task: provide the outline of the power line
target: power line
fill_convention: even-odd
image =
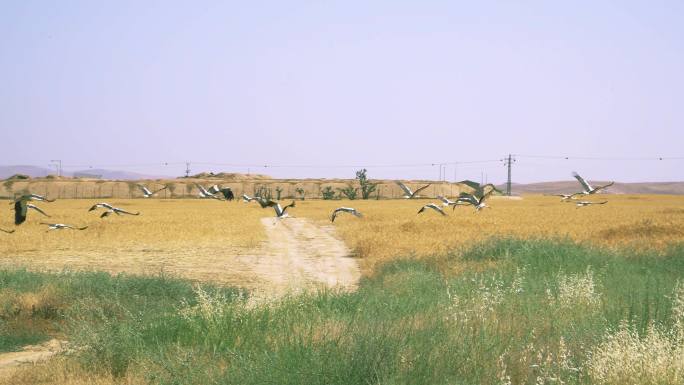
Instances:
[[[539,155],[534,155],[516,154],[517,157],[526,158],[545,159],[568,160],[580,160],[603,161],[654,161],[677,160],[684,160],[684,157],[659,157],[661,156],[653,157],[598,157],[576,156],[561,156]]]
[[[326,165],[316,164],[266,164],[244,163],[201,162],[193,162],[191,164],[207,166],[238,167],[243,168],[308,168],[312,169],[349,168],[400,168],[423,167],[433,167],[437,165],[457,165],[487,163],[502,162],[502,159],[491,159],[489,160],[459,161],[443,162],[421,163],[387,164],[330,164]],[[179,165],[187,165],[186,162],[159,162],[155,163],[123,164],[70,164],[62,166],[70,169],[77,168],[102,168],[107,167],[122,168],[153,167]]]
[[[499,163],[506,163],[506,158],[501,158],[497,159],[445,161],[420,163],[370,164],[357,163],[351,164],[290,164],[268,163],[267,164],[249,163],[207,162],[192,162],[193,164],[209,166],[267,168],[308,168],[312,169],[339,168],[400,168],[423,167],[433,167],[440,164],[442,165],[455,166],[470,164]],[[684,160],[684,156],[661,156],[639,157],[604,157],[594,156],[554,155],[516,154],[511,154],[519,158],[562,160],[610,161],[673,161]],[[186,161],[174,161],[172,162],[128,163],[114,163],[96,164],[92,163],[76,164],[62,164],[61,169],[88,168],[105,168],[109,167],[124,168],[135,168],[185,165]]]

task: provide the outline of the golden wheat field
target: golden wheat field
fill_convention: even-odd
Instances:
[[[668,243],[684,241],[684,196],[642,195],[602,195],[591,200],[609,200],[606,205],[577,208],[571,203],[561,203],[557,197],[532,195],[521,198],[492,197],[488,203],[492,208],[476,213],[472,207],[460,206],[455,209],[447,208],[448,217],[443,217],[432,210],[416,215],[421,205],[438,200],[408,200],[333,202],[322,201],[310,203],[296,211],[298,215],[326,221],[329,209],[342,205],[355,207],[365,215],[362,219],[342,215],[334,222],[338,233],[361,259],[362,268],[366,272],[372,271],[374,264],[399,256],[414,255],[418,257],[443,253],[489,237],[552,238],[568,238],[579,241],[586,241],[610,247],[664,248]]]
[[[102,210],[87,211],[97,200],[65,200],[50,203],[40,202],[34,203],[51,216],[47,218],[34,211],[29,211],[28,220],[23,224],[14,228],[12,207],[5,204],[0,222],[0,227],[6,229],[16,228],[15,233],[4,236],[0,239],[0,264],[26,265],[36,268],[60,269],[67,268],[156,274],[162,271],[198,279],[215,274],[217,266],[225,269],[224,256],[237,255],[256,248],[266,235],[259,219],[267,213],[245,205],[209,200],[183,200],[133,199],[108,201],[113,205],[132,212],[140,212],[140,216],[114,215],[101,219]],[[39,222],[62,223],[78,226],[89,226],[85,231],[65,230],[48,230]]]
[[[470,207],[448,208],[446,218],[431,210],[419,215],[415,214],[422,205],[436,200],[415,200],[299,201],[289,214],[301,218],[308,218],[319,224],[330,224],[329,217],[332,210],[340,206],[353,206],[364,214],[363,219],[342,213],[334,223],[337,235],[349,245],[365,273],[369,274],[377,263],[399,256],[415,255],[419,257],[443,253],[492,236],[569,238],[611,247],[662,248],[670,243],[684,241],[684,196],[602,195],[594,200],[609,200],[607,205],[577,208],[571,203],[561,203],[556,197],[526,196],[521,199],[494,197],[488,202],[492,208],[477,213]],[[221,274],[215,268],[230,269],[230,263],[215,263],[243,254],[257,251],[267,232],[259,218],[273,216],[273,209],[261,209],[256,203],[222,202],[211,200],[159,200],[131,199],[110,201],[114,205],[129,210],[142,212],[140,216],[114,216],[100,220],[98,212],[87,212],[95,200],[59,200],[53,203],[37,203],[53,217],[46,219],[31,211],[26,224],[19,226],[14,234],[0,234],[0,264],[26,264],[34,268],[86,268],[110,271],[139,271],[153,273],[162,270],[201,280],[206,274]],[[90,226],[86,231],[46,231],[46,226],[38,224],[44,221]],[[13,228],[11,211],[8,207],[0,220],[0,228]]]

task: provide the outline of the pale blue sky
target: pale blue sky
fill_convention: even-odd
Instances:
[[[461,1],[303,1],[199,2],[147,1],[5,1],[0,4],[0,125],[3,139],[0,164],[29,164],[46,166],[51,159],[62,159],[65,165],[123,165],[117,169],[179,175],[185,165],[153,166],[146,165],[184,161],[236,164],[345,165],[427,164],[442,162],[500,159],[506,154],[623,157],[679,157],[684,155],[684,2],[676,1]],[[551,160],[519,157],[513,179],[522,182],[567,179],[575,168],[588,178],[627,181],[684,180],[684,160],[644,161],[605,161]],[[264,172],[276,176],[353,177],[353,168],[320,168],[270,168]],[[496,183],[506,178],[502,163],[460,164],[456,179],[479,179],[482,171]],[[370,168],[371,176],[387,178],[438,178],[437,167]],[[241,167],[195,165],[192,171],[246,171]],[[453,166],[447,166],[446,176],[453,179]]]

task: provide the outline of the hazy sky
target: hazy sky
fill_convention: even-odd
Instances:
[[[509,153],[520,154],[513,170],[514,182],[568,179],[575,168],[590,179],[613,179],[621,181],[684,180],[684,160],[558,160],[522,157],[526,155],[621,158],[684,157],[684,1],[389,1],[251,1],[247,2],[97,1],[4,1],[0,6],[0,164],[31,164],[46,167],[51,159],[61,159],[68,168],[86,165],[179,176],[186,167],[175,162],[193,161],[192,171],[247,171],[247,167],[200,164],[196,162],[244,165],[297,165],[314,167],[249,168],[252,172],[295,177],[352,177],[357,165],[367,165],[372,178],[438,178],[439,171],[432,163],[497,160]],[[501,162],[457,164],[455,177],[504,181],[506,169]],[[447,166],[446,178],[454,179],[454,165]],[[373,167],[379,165],[417,165],[410,167]]]

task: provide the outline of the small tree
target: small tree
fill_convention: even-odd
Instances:
[[[358,188],[354,187],[352,184],[348,184],[347,187],[343,188],[338,188],[339,192],[350,200],[354,200],[357,198],[358,192]]]
[[[281,195],[283,190],[283,188],[279,186],[277,186],[275,190],[276,192],[276,199],[279,200],[281,199]]]
[[[366,200],[370,198],[371,193],[375,191],[377,187],[377,183],[371,183],[367,177],[367,169],[363,169],[356,172],[356,178],[358,181],[361,189],[361,193],[362,199]]]
[[[301,201],[302,200],[305,200],[305,190],[303,188],[299,187],[298,186],[295,190],[298,195],[299,193]]]
[[[322,199],[326,200],[330,200],[334,199],[335,195],[335,192],[331,186],[326,186],[322,191],[321,189]]]
[[[254,188],[254,196],[270,200],[272,199],[272,193],[271,189],[265,186],[261,185],[255,185]]]

